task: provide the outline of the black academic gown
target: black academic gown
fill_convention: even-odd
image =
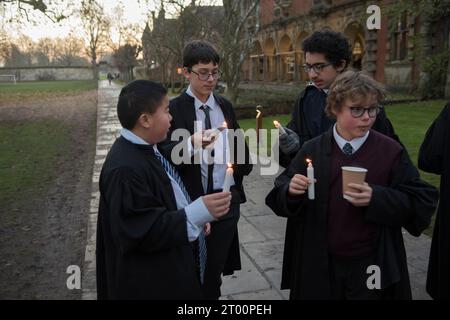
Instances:
[[[305,143],[289,166],[275,181],[275,186],[266,198],[266,204],[279,216],[288,217],[285,239],[281,289],[291,289],[291,299],[331,299],[327,233],[327,219],[329,190],[331,171],[331,144],[333,137],[331,129],[324,134]],[[405,228],[411,235],[418,236],[428,226],[436,205],[438,190],[419,179],[419,174],[403,149],[399,163],[389,187],[371,185],[373,192],[372,200],[366,211],[367,220],[380,226],[376,253],[377,259],[376,264],[381,268],[381,288],[391,287],[386,298],[399,299],[411,299],[411,291],[401,228]],[[318,181],[316,185],[316,200],[312,201],[303,196],[293,199],[286,196],[291,178],[297,173],[306,175],[305,158],[314,158],[315,177]],[[289,210],[293,206],[295,210]]]
[[[292,115],[287,127],[298,134],[300,143],[300,147],[307,141],[327,131],[336,121],[328,117],[325,112],[327,94],[313,85],[308,85],[300,94],[295,103]],[[377,118],[372,128],[373,129],[390,137],[399,142],[398,136],[395,133],[392,125],[386,115],[383,108],[377,116]],[[287,167],[292,159],[297,153],[285,154],[280,148],[280,163],[283,167]]]
[[[98,299],[203,299],[197,274],[194,254],[187,236],[186,215],[184,210],[177,210],[176,203],[170,180],[159,161],[155,156],[152,146],[136,145],[121,137],[116,140],[108,154],[100,176],[100,200],[97,229],[96,265],[97,269],[97,289]]]
[[[440,200],[434,228],[430,255],[429,260],[427,283],[427,292],[435,299],[450,299],[450,201],[449,197],[450,193],[450,103],[448,103],[441,113],[428,130],[419,152],[418,164],[419,168],[425,171],[441,175],[440,188]]]
[[[205,273],[206,281],[211,278],[215,274],[222,272],[225,276],[231,274],[236,270],[241,270],[241,265],[239,243],[237,228],[237,222],[239,218],[239,211],[240,203],[246,202],[245,192],[242,183],[244,176],[249,175],[252,169],[247,143],[245,144],[244,155],[245,159],[245,163],[241,164],[237,163],[237,152],[234,156],[234,161],[235,165],[233,165],[235,186],[231,188],[232,198],[231,203],[230,212],[219,221],[212,224],[211,235],[206,238],[208,252],[213,249],[215,254],[223,255],[228,247],[227,242],[229,235],[233,235],[225,264],[224,269],[219,271],[216,267],[210,267],[210,259],[221,259],[221,257],[217,257],[212,253],[208,255],[207,264]],[[190,135],[194,134],[194,124],[196,118],[194,99],[185,92],[180,95],[170,101],[170,112],[172,116],[170,131],[167,140],[159,144],[167,159],[171,159],[171,153],[173,148],[180,143],[181,139],[177,141],[171,141],[172,132],[178,129],[187,129]],[[175,165],[192,199],[204,195],[201,176],[201,168],[200,164],[194,164],[194,158],[190,157],[191,164],[181,164]],[[220,106],[229,129],[238,129],[239,127],[232,105],[229,101],[218,95],[214,95],[215,100]],[[210,297],[217,296],[217,293],[212,293],[207,295]],[[235,146],[237,145],[238,136],[234,140]],[[235,147],[234,150],[240,150]]]

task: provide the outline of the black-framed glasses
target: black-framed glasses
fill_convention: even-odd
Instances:
[[[216,70],[212,72],[204,71],[197,72],[191,69],[190,70],[190,71],[198,76],[199,80],[203,81],[207,81],[208,80],[211,75],[215,81],[216,80],[220,78],[221,74],[220,70]]]
[[[309,73],[312,70],[314,70],[314,72],[319,73],[326,67],[331,65],[331,63],[316,63],[318,64],[309,65],[311,64],[306,64],[302,65],[302,67],[305,71]]]
[[[358,118],[363,116],[366,111],[367,111],[368,115],[370,118],[374,118],[378,115],[381,110],[382,106],[378,105],[376,106],[374,106],[366,108],[358,106],[353,107],[349,107],[351,115],[355,118]]]

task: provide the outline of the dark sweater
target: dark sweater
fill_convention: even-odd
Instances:
[[[344,154],[333,138],[332,145],[332,160],[330,192],[328,211],[328,236],[329,250],[331,254],[342,257],[360,257],[368,255],[374,251],[377,240],[378,225],[366,222],[365,213],[368,207],[355,207],[350,202],[343,198],[342,183],[342,166],[353,166],[362,167],[368,169],[365,181],[370,185],[388,186],[392,176],[392,171],[398,163],[402,147],[395,141],[371,129],[370,134],[365,142],[356,152],[349,156]]]

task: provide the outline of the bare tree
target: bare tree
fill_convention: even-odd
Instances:
[[[70,35],[70,36],[57,40],[57,44],[55,50],[55,63],[59,65],[65,66],[84,65],[86,64],[85,54],[84,56],[83,53],[84,44],[82,39],[76,36]]]
[[[94,79],[98,80],[98,72],[97,59],[105,47],[110,27],[110,19],[105,15],[103,7],[95,0],[82,0],[80,10],[80,18],[81,18],[84,30],[84,37],[86,48],[86,53],[90,59],[94,77]]]
[[[160,3],[160,10],[158,15],[152,14],[152,27],[145,32],[143,38],[144,54],[144,58],[150,66],[152,60],[158,68],[160,80],[168,86],[174,87],[174,81],[177,77],[175,73],[178,68],[182,66],[182,52],[185,45],[188,41],[201,38],[207,40],[211,40],[212,31],[211,22],[221,20],[223,13],[222,7],[212,6],[216,1],[198,1],[170,0],[162,0]],[[166,17],[165,7],[170,12],[170,16]],[[184,77],[180,77],[182,82],[181,87],[184,85]]]
[[[222,55],[222,65],[225,81],[227,85],[227,95],[233,104],[236,103],[239,93],[238,89],[241,78],[241,68],[252,47],[254,39],[259,29],[258,19],[257,19],[259,8],[259,1],[223,0],[225,16],[224,17],[219,41]]]
[[[25,17],[29,21],[31,20],[29,13],[32,11],[40,12],[49,19],[54,22],[58,22],[66,18],[66,13],[63,13],[64,9],[66,9],[69,1],[55,0],[51,1],[37,0],[0,0],[0,4],[4,9],[13,7],[17,9],[13,14],[8,17],[9,21],[19,20]]]

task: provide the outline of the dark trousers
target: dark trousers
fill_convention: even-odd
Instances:
[[[231,246],[237,234],[237,226],[239,218],[240,203],[232,203],[230,207],[230,212],[220,220],[211,223],[211,234],[206,237],[207,255],[207,259],[203,289],[206,299],[210,299],[217,300],[221,295],[220,289],[222,282],[221,275],[224,270],[226,262],[230,258],[230,254],[236,254]],[[239,248],[237,248],[237,254],[239,254]]]
[[[359,258],[343,258],[330,255],[329,261],[330,263],[330,272],[332,300],[380,300],[383,296],[382,290],[376,289],[369,289],[367,285],[367,280],[373,273],[367,273],[367,268],[371,265],[375,265],[375,255],[371,255],[367,257]]]

